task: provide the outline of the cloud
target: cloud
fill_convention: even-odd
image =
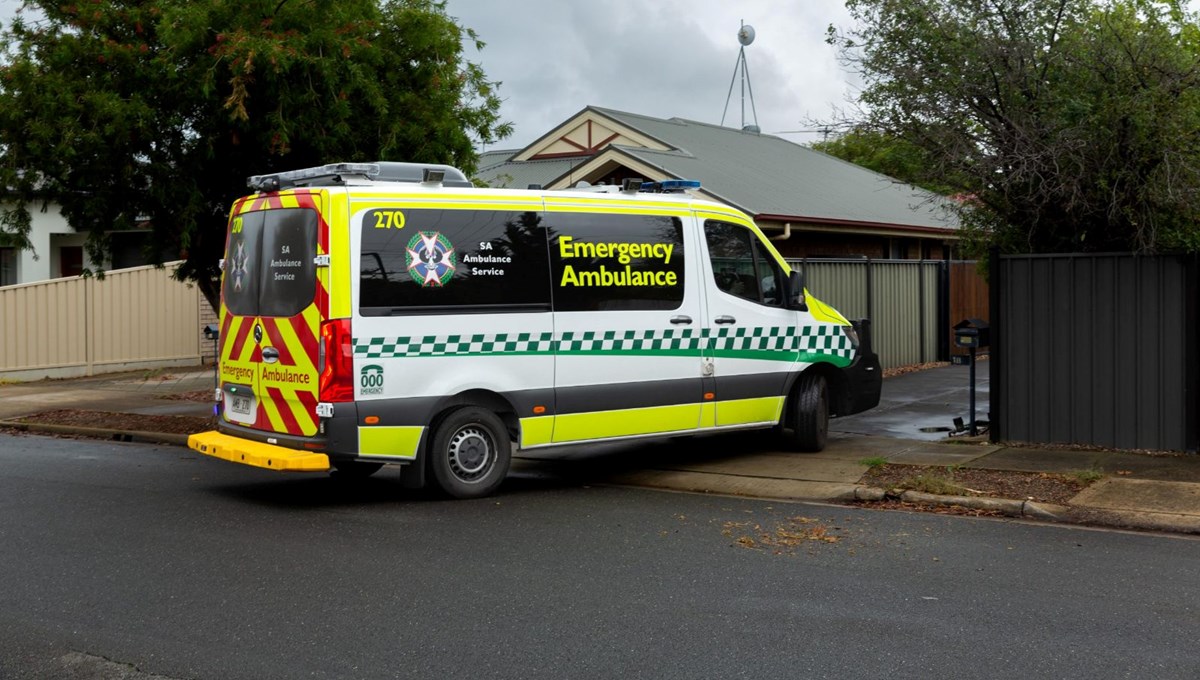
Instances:
[[[447,12],[478,32],[487,45],[481,53],[468,53],[470,59],[482,63],[490,78],[501,81],[502,115],[517,126],[514,136],[499,145],[519,148],[589,104],[660,117],[679,117],[719,124],[735,71],[739,45],[736,36],[742,20],[754,26],[758,37],[746,50],[754,107],[746,93],[745,118],[752,124],[754,109],[765,133],[799,129],[808,117],[829,117],[832,107],[843,105],[851,85],[832,48],[823,41],[828,24],[847,25],[850,17],[839,1],[821,0],[786,5],[760,0],[723,4],[666,0],[644,3],[590,3],[535,0],[504,4],[488,0],[448,0]],[[741,124],[741,81],[736,79],[725,117],[727,126]],[[815,135],[785,135],[800,142]]]

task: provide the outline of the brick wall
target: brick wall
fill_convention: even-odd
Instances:
[[[203,329],[207,326],[211,325],[219,327],[217,315],[212,309],[205,297],[202,294],[199,298],[199,332],[201,336],[201,359],[204,364],[210,364],[215,362],[215,350],[213,341],[204,337]]]

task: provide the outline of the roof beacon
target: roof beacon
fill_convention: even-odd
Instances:
[[[681,193],[689,189],[699,189],[701,185],[700,180],[664,180],[656,182],[645,182],[641,184],[640,191],[644,192],[659,193]]]

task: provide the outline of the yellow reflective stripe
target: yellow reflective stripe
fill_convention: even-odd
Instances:
[[[520,419],[520,447],[529,447],[551,443],[554,423],[554,416],[540,416]]]
[[[299,208],[299,201],[293,192],[288,192],[280,195],[280,204],[282,208]]]
[[[329,227],[330,268],[318,268],[318,272],[326,272],[327,279],[324,281],[329,298],[329,320],[351,317],[352,311],[352,302],[350,298],[351,257],[350,250],[349,217],[346,192],[328,193],[329,201],[326,207],[325,217]]]
[[[328,456],[324,454],[286,448],[239,438],[213,431],[209,431],[188,436],[188,447],[206,455],[232,462],[282,471],[322,471],[330,468]]]
[[[411,460],[417,457],[422,436],[426,428],[419,426],[360,426],[358,430],[359,446],[359,455],[366,456],[393,458]]]
[[[699,425],[700,404],[685,404],[668,406],[562,415],[554,416],[554,442],[563,442],[689,430],[697,429]]]
[[[401,194],[361,193],[351,198],[350,213],[355,213],[362,209],[375,207],[400,206],[412,209],[430,208],[443,209],[514,211],[541,210],[542,202],[540,195],[534,194],[527,197],[483,197],[479,195],[457,194],[439,194],[435,196],[427,193],[413,194]]]
[[[700,428],[710,428],[716,426],[716,402],[705,402],[701,404],[701,409]]]
[[[547,207],[587,205],[593,207],[613,207],[660,208],[687,212],[691,209],[689,202],[679,201],[648,200],[644,199],[633,201],[595,197],[582,193],[578,195],[566,196],[545,196],[545,202]],[[608,196],[620,196],[618,195],[608,194]]]
[[[681,216],[687,216],[690,211],[686,205],[677,206],[673,208],[658,208],[621,204],[606,204],[600,210],[600,206],[576,205],[548,205],[546,207],[547,212],[562,213],[592,213],[646,215]]]
[[[812,296],[806,289],[805,293],[808,310],[815,320],[845,326],[851,325],[849,321],[836,310]]]
[[[783,396],[724,401],[718,402],[716,406],[716,426],[725,426],[754,423],[775,422],[780,419],[784,402]]]
[[[702,221],[705,219],[718,219],[742,225],[752,229],[758,231],[756,226],[750,218],[742,212],[730,209],[729,211],[720,210],[712,206],[706,206],[695,210],[696,217]]]

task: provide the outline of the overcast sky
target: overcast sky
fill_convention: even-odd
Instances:
[[[514,134],[495,148],[521,148],[589,104],[665,118],[678,117],[713,123],[721,122],[740,47],[737,36],[741,20],[755,28],[756,38],[746,51],[755,110],[746,94],[745,122],[757,122],[764,132],[773,133],[810,128],[809,118],[829,119],[834,106],[843,107],[853,94],[852,78],[839,66],[834,49],[823,42],[828,25],[848,26],[849,19],[842,0],[641,0],[521,0],[515,3],[492,0],[447,0],[447,12],[465,26],[475,29],[487,44],[481,52],[469,50],[466,57],[482,64],[490,79],[501,81],[502,117],[515,125]],[[734,82],[724,124],[739,127],[742,122],[741,78]],[[0,20],[7,25],[21,0],[0,0]],[[820,136],[810,133],[780,135],[801,143]]]
[[[854,96],[853,77],[839,65],[835,50],[825,43],[825,31],[831,23],[843,28],[851,23],[842,0],[741,0],[733,2],[714,0],[612,0],[605,2],[566,0],[523,0],[512,4],[490,0],[448,0],[447,11],[465,26],[475,29],[487,44],[482,51],[468,57],[481,63],[490,78],[501,81],[502,115],[515,125],[515,135],[498,146],[522,147],[584,107],[593,105],[665,118],[676,117],[720,124],[741,46],[736,37],[742,21],[754,28],[757,38],[745,49],[758,124],[764,132],[774,133],[811,128],[808,118],[829,119],[833,107],[846,108],[847,98]],[[741,76],[734,83],[724,124],[739,127],[742,121]],[[808,141],[819,136],[813,133],[781,135],[795,141]],[[748,92],[745,107],[746,124],[755,122]]]

